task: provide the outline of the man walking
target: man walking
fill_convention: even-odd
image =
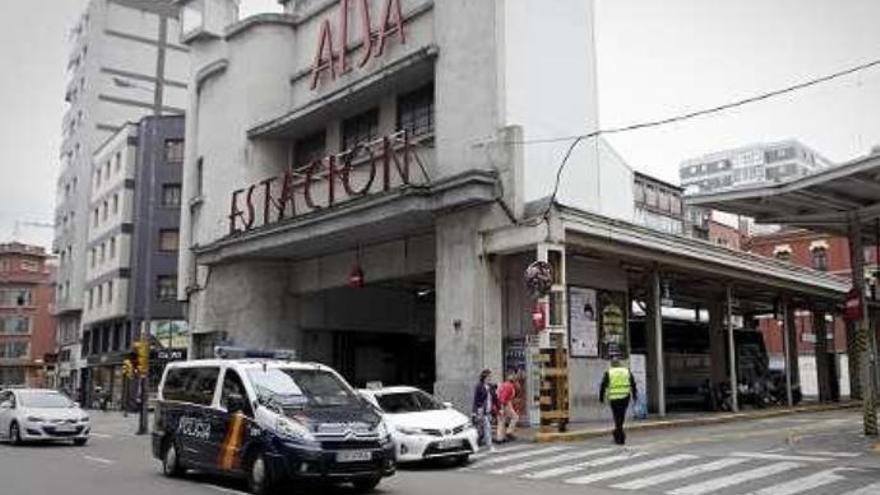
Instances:
[[[490,452],[494,452],[493,435],[491,420],[495,415],[498,407],[498,402],[495,388],[492,384],[491,375],[491,370],[485,368],[479,376],[479,380],[474,389],[473,405],[472,410],[475,423],[482,436],[484,444]]]
[[[600,402],[604,402],[607,395],[614,419],[614,430],[613,435],[615,443],[624,446],[626,437],[623,428],[627,409],[631,398],[636,401],[637,395],[636,384],[633,375],[629,369],[624,366],[619,355],[613,355],[611,362],[611,366],[605,373],[602,380],[600,390]]]

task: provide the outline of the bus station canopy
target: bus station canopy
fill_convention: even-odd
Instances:
[[[736,189],[712,193],[690,195],[685,198],[686,204],[723,211],[754,218],[757,223],[785,225],[833,235],[847,236],[850,219],[860,223],[863,242],[872,243],[877,242],[878,224],[880,220],[880,153],[873,154],[790,181],[760,187]]]

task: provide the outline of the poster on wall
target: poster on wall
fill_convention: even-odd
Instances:
[[[571,286],[569,290],[569,349],[571,357],[597,357],[599,340],[598,335],[598,323],[597,294],[595,290],[586,288]]]
[[[607,359],[613,354],[618,354],[624,357],[628,355],[628,348],[626,339],[627,329],[626,294],[622,292],[610,291],[600,291],[598,295],[599,313],[599,326],[601,330],[601,356]]]
[[[648,402],[647,389],[646,364],[646,356],[642,354],[631,354],[629,362],[629,368],[636,383],[637,399],[633,403],[631,409],[631,416],[636,419],[643,419],[647,417],[648,412],[647,407]]]

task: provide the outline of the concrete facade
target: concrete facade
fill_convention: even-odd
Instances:
[[[130,351],[132,342],[146,329],[154,340],[153,347],[157,349],[174,347],[171,335],[160,335],[160,329],[186,330],[182,306],[177,300],[177,256],[178,252],[184,127],[184,116],[149,117],[127,124],[98,148],[94,154],[85,307],[83,313],[83,356],[88,364],[83,380],[83,403],[90,403],[91,394],[99,387],[110,394],[113,405],[120,405],[123,397],[122,363]]]
[[[55,310],[59,319],[61,355],[65,358],[59,365],[60,378],[66,387],[75,391],[80,385],[79,370],[85,366],[81,349],[83,314],[88,306],[86,281],[90,274],[91,212],[93,171],[92,158],[98,147],[129,122],[135,122],[147,114],[182,114],[185,107],[188,75],[188,50],[169,34],[178,32],[177,8],[171,4],[146,0],[91,0],[77,23],[70,31],[70,50],[65,98],[69,105],[62,122],[63,141],[59,153],[60,166],[56,199],[56,227],[53,250],[59,257]]]

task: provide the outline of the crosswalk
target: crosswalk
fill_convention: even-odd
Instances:
[[[586,447],[578,445],[553,445],[519,444],[500,448],[493,454],[477,453],[464,471],[491,476],[501,476],[561,483],[578,486],[593,485],[625,493],[646,492],[668,495],[707,495],[721,493],[733,495],[806,495],[824,494],[847,495],[880,495],[880,485],[877,481],[878,471],[861,467],[840,464],[858,459],[861,453],[824,451],[787,452],[780,449],[760,452],[735,451],[719,455],[703,455],[692,453],[662,453],[622,447]]]

